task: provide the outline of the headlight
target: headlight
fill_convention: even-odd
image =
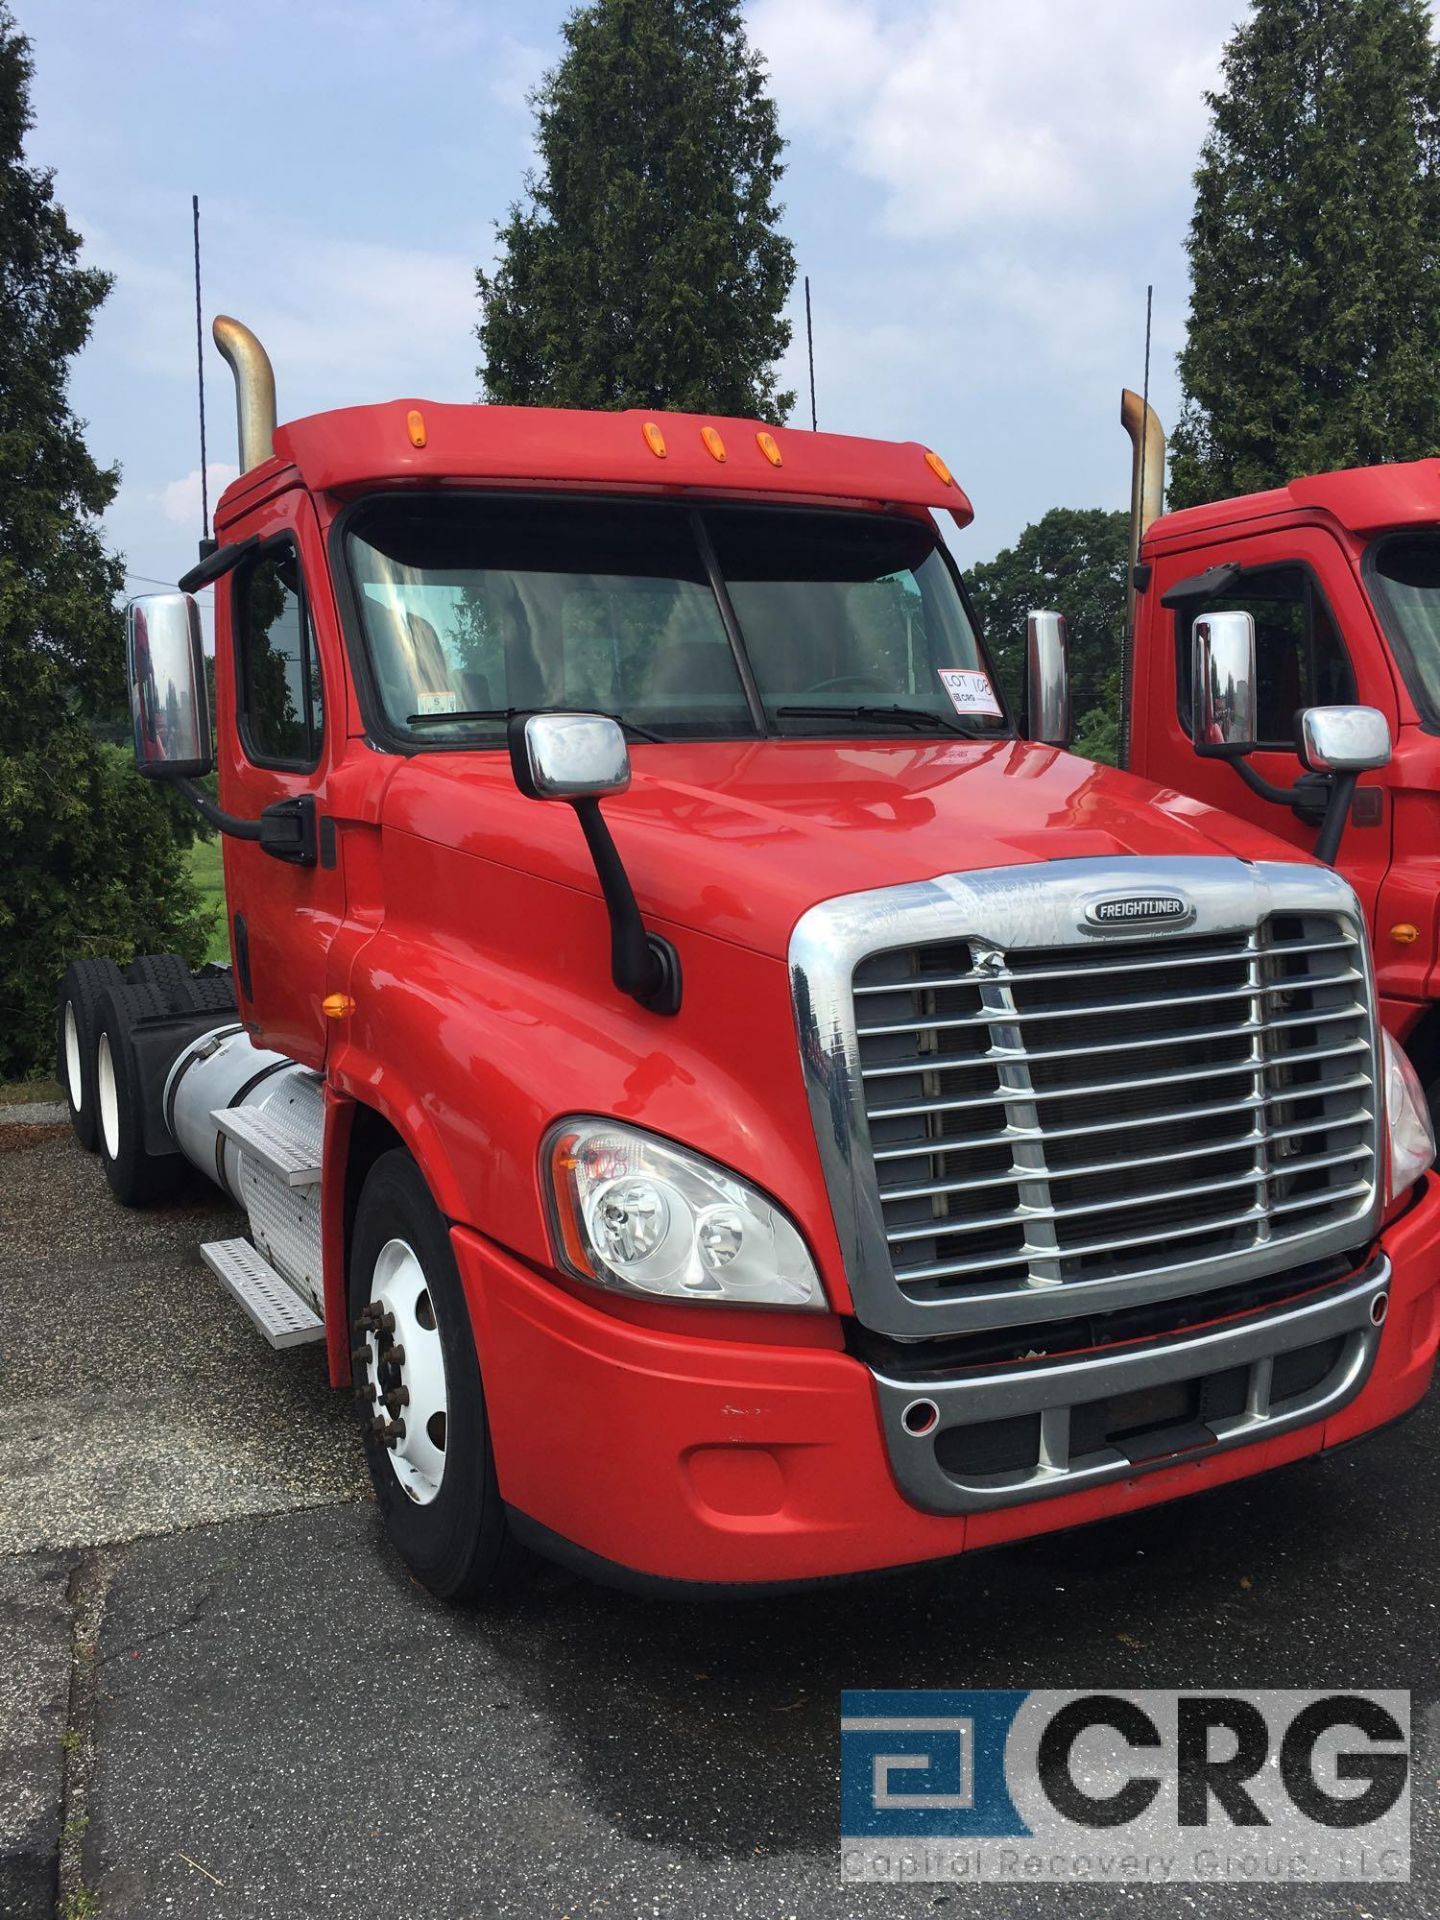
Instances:
[[[1435,1161],[1436,1141],[1426,1099],[1415,1070],[1403,1048],[1387,1032],[1382,1030],[1386,1119],[1389,1144],[1387,1202],[1406,1191]]]
[[[826,1303],[818,1274],[796,1227],[766,1196],[720,1166],[616,1122],[595,1119],[567,1122],[548,1136],[546,1158],[563,1265],[580,1278],[626,1292],[674,1299],[823,1309]]]

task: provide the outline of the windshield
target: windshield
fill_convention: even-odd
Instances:
[[[1421,532],[1389,536],[1373,545],[1367,558],[1366,572],[1378,611],[1410,692],[1426,723],[1440,728],[1440,532]]]
[[[919,729],[991,734],[1009,732],[953,572],[931,525],[908,517],[790,508],[691,508],[658,503],[430,495],[369,504],[350,526],[347,550],[373,684],[389,732],[417,746],[499,746],[508,712],[545,707],[613,713],[641,737],[723,739],[768,733],[860,735]]]

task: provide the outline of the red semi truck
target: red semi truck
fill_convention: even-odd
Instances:
[[[204,1253],[273,1342],[324,1338],[332,1383],[354,1386],[379,1505],[409,1567],[441,1595],[481,1593],[535,1548],[604,1576],[679,1589],[756,1587],[923,1561],[1147,1506],[1337,1447],[1408,1412],[1430,1384],[1440,1326],[1433,1138],[1404,1055],[1378,1031],[1363,913],[1345,879],[1250,822],[1068,754],[1062,623],[1032,615],[1027,728],[1006,712],[936,516],[967,524],[971,508],[942,460],[923,448],[655,411],[596,414],[398,401],[276,424],[269,360],[245,328],[216,322],[237,377],[243,470],[217,509],[217,543],[181,587],[215,583],[215,752],[189,591],[134,603],[128,638],[141,769],[182,783],[223,832],[233,968],[194,975],[171,958],[72,966],[59,995],[60,1055],[75,1122],[123,1202],[163,1192],[189,1160],[236,1198],[249,1231]],[[1312,720],[1347,772],[1344,714]],[[191,784],[217,761],[219,805]]]
[[[1133,438],[1132,550],[1136,566],[1127,766],[1255,823],[1301,847],[1314,846],[1318,795],[1297,752],[1296,717],[1308,706],[1359,701],[1381,713],[1395,745],[1386,763],[1361,773],[1339,846],[1338,867],[1359,894],[1371,934],[1383,1019],[1415,1062],[1434,1116],[1440,1102],[1440,459],[1314,474],[1275,489],[1159,516],[1165,454],[1164,432],[1136,394],[1122,394],[1122,419]],[[1191,663],[1194,625],[1219,613],[1248,615],[1251,631],[1252,726],[1215,751],[1195,750]]]

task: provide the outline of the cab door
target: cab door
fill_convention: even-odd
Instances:
[[[227,835],[224,844],[227,902],[240,1017],[257,1041],[315,1067],[323,1063],[329,1024],[322,1013],[327,952],[344,913],[343,878],[326,797],[343,743],[343,699],[338,637],[330,600],[311,591],[326,580],[319,533],[308,497],[294,490],[267,504],[250,527],[258,543],[220,585],[217,619],[217,693],[220,697],[221,805],[251,822],[267,815],[275,825],[271,845]]]
[[[1296,717],[1304,707],[1358,702],[1380,708],[1395,735],[1399,720],[1392,679],[1376,665],[1372,615],[1351,566],[1333,536],[1320,527],[1295,527],[1159,557],[1147,594],[1144,723],[1138,730],[1131,762],[1137,771],[1247,820],[1309,852],[1319,829],[1287,805],[1256,794],[1229,761],[1195,754],[1189,735],[1192,624],[1202,613],[1247,610],[1255,620],[1259,747],[1248,759],[1254,770],[1274,786],[1291,788],[1304,772],[1295,745]],[[1358,892],[1373,924],[1376,899],[1390,860],[1389,769],[1362,775],[1337,865]],[[1228,580],[1216,570],[1232,566],[1241,570]]]

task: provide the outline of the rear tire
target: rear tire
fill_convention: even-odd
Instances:
[[[80,1146],[90,1153],[97,1150],[98,1136],[95,1076],[96,1039],[95,1017],[100,998],[107,989],[122,984],[122,976],[111,959],[89,958],[70,964],[63,977],[57,998],[56,1076],[64,1092],[72,1130]]]
[[[410,1155],[397,1149],[379,1157],[367,1177],[357,1206],[349,1266],[348,1304],[352,1348],[365,1354],[353,1364],[363,1441],[377,1499],[391,1541],[417,1580],[442,1599],[476,1599],[512,1584],[528,1558],[510,1534],[497,1482],[480,1373],[468,1313],[446,1225]],[[389,1443],[373,1429],[376,1422],[390,1425]],[[386,1356],[404,1347],[404,1360],[391,1364]],[[383,1404],[386,1391],[395,1396],[392,1409]]]
[[[178,1154],[150,1155],[145,1146],[143,1085],[125,1015],[126,989],[122,987],[101,994],[95,1017],[94,1073],[96,1092],[95,1109],[99,1153],[108,1183],[120,1203],[134,1209],[175,1193],[183,1183],[185,1163]]]
[[[149,985],[159,994],[167,1011],[178,1015],[192,1011],[193,980],[190,968],[180,956],[173,954],[136,956],[128,971],[127,978],[130,982]]]

